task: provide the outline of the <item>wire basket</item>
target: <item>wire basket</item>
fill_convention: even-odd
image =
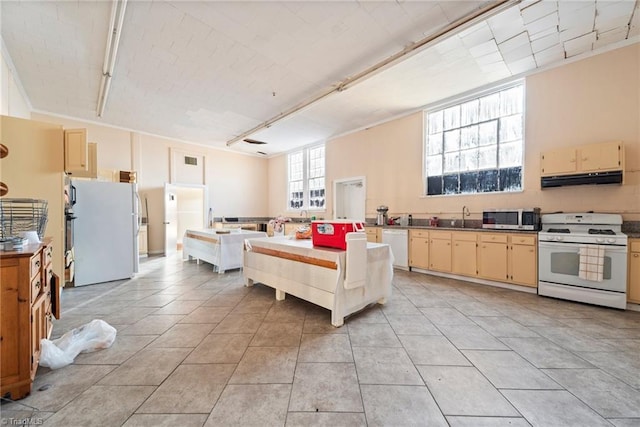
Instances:
[[[45,200],[20,198],[0,198],[0,239],[8,239],[16,237],[22,237],[23,232],[32,231],[36,231],[40,240],[44,237],[48,216],[48,202]]]

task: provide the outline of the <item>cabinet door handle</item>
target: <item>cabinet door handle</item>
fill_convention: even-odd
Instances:
[[[633,254],[634,257],[639,257],[640,255],[638,254]]]
[[[36,260],[35,264],[37,268],[38,267],[39,268],[41,264],[40,260]]]

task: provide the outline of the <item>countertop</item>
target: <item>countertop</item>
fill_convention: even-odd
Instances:
[[[516,230],[496,229],[492,229],[469,227],[461,228],[463,227],[448,227],[420,226],[401,226],[397,225],[389,226],[381,226],[373,224],[365,224],[365,227],[376,227],[384,229],[382,230],[405,229],[410,230],[414,229],[418,230],[451,231],[467,231],[482,232],[505,233],[516,233],[537,234],[539,230]]]

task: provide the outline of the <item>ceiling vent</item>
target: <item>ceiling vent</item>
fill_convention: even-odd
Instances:
[[[262,145],[267,144],[267,142],[251,139],[248,138],[243,140],[243,141],[249,143],[249,144]]]

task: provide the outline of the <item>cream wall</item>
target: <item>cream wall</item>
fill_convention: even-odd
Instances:
[[[12,63],[10,57],[5,53],[4,42],[0,39],[2,47],[2,58],[0,72],[0,114],[8,116],[30,119],[31,113],[30,105],[27,98],[23,95],[18,77],[14,73]]]
[[[171,151],[176,150],[188,154],[202,155],[205,159],[205,183],[208,188],[208,199],[209,207],[213,208],[215,216],[267,216],[268,197],[269,191],[267,184],[267,159],[220,150],[174,140],[62,117],[37,113],[32,113],[32,119],[59,124],[66,128],[87,128],[87,140],[98,144],[98,170],[103,172],[109,170],[133,170],[137,171],[138,187],[143,202],[149,209],[148,217],[149,253],[162,253],[164,248],[164,183],[176,183],[171,174]]]
[[[423,137],[423,116],[421,112],[368,129],[329,141],[326,146],[328,203],[326,217],[333,217],[333,180],[365,175],[367,188],[366,217],[375,217],[377,205],[384,204],[390,207],[389,214],[411,213],[418,219],[434,215],[444,218],[460,218],[462,207],[467,205],[474,219],[480,218],[482,210],[490,208],[540,207],[544,212],[563,211],[593,211],[621,213],[627,220],[640,218],[640,57],[640,43],[629,46],[530,76],[526,79],[526,139],[524,169],[524,190],[517,193],[423,197],[422,155]],[[621,139],[625,144],[627,161],[624,185],[580,186],[540,190],[540,152],[547,149]],[[286,155],[269,160],[269,174],[271,193],[269,212],[273,215],[279,213],[286,204]]]

